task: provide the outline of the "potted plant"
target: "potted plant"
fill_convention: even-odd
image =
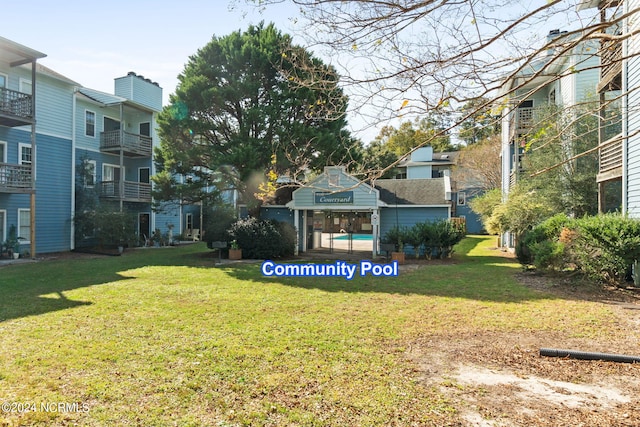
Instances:
[[[4,244],[7,249],[8,256],[15,258],[13,259],[18,259],[20,254],[20,246],[19,237],[17,236],[16,225],[11,225],[8,231],[8,235],[7,239]]]
[[[401,238],[398,242],[397,247],[397,251],[392,252],[391,257],[392,262],[393,261],[397,261],[399,265],[400,264],[404,264],[405,263],[405,259],[404,246],[402,241]]]
[[[230,244],[229,255],[229,259],[232,260],[238,260],[242,259],[242,250],[235,239]]]
[[[404,247],[404,243],[403,245],[405,231],[398,226],[394,226],[385,234],[384,238],[384,242],[393,243],[396,245],[395,250],[391,253],[391,257],[392,261],[396,261],[400,264],[404,264],[405,260]]]

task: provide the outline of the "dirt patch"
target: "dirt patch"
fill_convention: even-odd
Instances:
[[[421,379],[426,385],[439,389],[454,404],[466,426],[493,426],[497,427],[526,426],[635,426],[640,418],[640,365],[597,361],[585,361],[540,357],[537,344],[548,338],[548,333],[543,337],[488,333],[480,337],[435,338],[412,348],[407,355],[419,368]],[[579,347],[581,343],[575,341],[566,345]]]
[[[542,274],[535,271],[524,271],[515,275],[516,279],[522,284],[527,287],[557,295],[564,298],[578,299],[583,300],[616,303],[629,303],[627,308],[631,308],[635,305],[637,309],[640,309],[640,289],[630,286],[623,288],[611,286],[605,286],[594,283],[579,275]]]
[[[478,427],[547,426],[586,426],[591,427],[638,426],[640,418],[640,364],[635,364],[542,357],[538,350],[550,343],[559,343],[561,348],[622,354],[640,355],[637,334],[624,332],[614,340],[604,343],[587,339],[568,337],[559,332],[531,331],[524,333],[503,333],[487,331],[480,334],[463,334],[456,336],[431,336],[413,344],[406,356],[417,365],[421,381],[445,394],[457,409],[462,425]],[[637,294],[633,291],[603,288],[589,285],[581,287],[571,280],[564,282],[531,273],[522,273],[517,277],[524,285],[567,298],[597,301],[609,305],[617,320],[616,328],[621,331],[636,331],[640,325],[640,307]]]

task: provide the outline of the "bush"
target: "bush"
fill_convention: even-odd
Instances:
[[[383,243],[396,244],[396,251],[403,251],[404,245],[407,241],[407,237],[408,231],[406,227],[394,226],[386,232],[381,242]]]
[[[572,254],[580,268],[589,276],[600,281],[611,284],[619,284],[624,283],[628,269],[636,260],[640,259],[640,221],[618,214],[608,214],[583,218],[575,221],[574,235],[572,241]]]
[[[242,250],[244,258],[261,259],[269,259],[292,255],[294,253],[296,238],[295,229],[288,224],[283,224],[273,220],[262,220],[253,218],[239,220],[231,225],[228,231],[229,240],[235,240]]]
[[[279,241],[281,248],[281,256],[290,256],[294,255],[295,251],[295,247],[297,240],[297,235],[296,230],[294,226],[288,223],[284,222],[275,221],[278,231],[281,236]]]
[[[88,246],[82,243],[84,239],[90,242],[96,242],[100,248],[104,248],[129,245],[133,245],[137,238],[135,234],[136,222],[136,218],[134,214],[123,212],[102,211],[98,210],[77,214],[74,219],[76,227],[77,241],[77,247]]]
[[[459,224],[454,224],[446,219],[434,222],[417,223],[413,228],[416,228],[421,240],[422,245],[425,247],[425,256],[428,258],[434,257],[439,258],[445,258],[450,256],[453,252],[453,247],[463,239],[465,235],[464,226]]]
[[[489,221],[493,214],[495,209],[502,204],[503,197],[501,189],[496,189],[490,190],[483,194],[476,197],[469,201],[469,205],[472,211],[479,215],[486,231],[491,234],[499,234],[499,229]]]
[[[576,219],[570,219],[563,215],[557,215],[540,224],[524,235],[517,248],[518,258],[521,263],[532,264],[541,269],[553,269],[558,270],[572,266],[598,281],[610,284],[623,284],[630,266],[640,258],[640,221],[617,214],[607,214]]]
[[[530,246],[531,254],[532,252],[533,263],[536,268],[555,270],[560,270],[566,267],[566,263],[565,261],[566,257],[564,244],[551,240],[543,240],[545,241],[535,243]]]
[[[557,214],[541,223],[530,230],[525,232],[516,245],[516,256],[520,263],[524,265],[532,264],[538,268],[547,269],[561,269],[565,267],[567,261],[564,249],[564,245],[559,243],[561,232],[573,221],[564,214]]]
[[[420,228],[416,224],[414,227],[405,229],[403,233],[403,242],[408,245],[412,246],[413,251],[416,258],[419,258],[420,253],[420,249],[423,244],[423,240],[422,236],[420,232]]]
[[[549,203],[544,196],[535,190],[530,189],[523,185],[515,187],[509,194],[509,198],[503,203],[495,207],[492,212],[491,217],[486,221],[485,225],[490,233],[495,234],[507,232],[511,232],[519,239],[534,226],[552,215],[553,210]]]

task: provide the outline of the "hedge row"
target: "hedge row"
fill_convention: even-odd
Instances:
[[[611,284],[623,284],[627,278],[631,267],[640,257],[640,221],[618,214],[609,214],[573,219],[561,214],[548,219],[525,234],[516,247],[516,253],[521,264],[533,265],[537,268],[547,270],[564,270],[569,269],[581,271],[600,282]]]
[[[405,245],[411,245],[413,254],[418,258],[422,252],[427,259],[436,258],[445,258],[451,255],[453,246],[461,241],[465,234],[465,230],[463,225],[455,224],[446,220],[439,220],[441,221],[416,223],[413,227],[401,227],[395,226],[388,231],[382,240],[382,243],[394,243],[399,251],[406,251]]]

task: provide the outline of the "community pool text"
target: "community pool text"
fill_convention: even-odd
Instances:
[[[353,279],[359,269],[359,276],[389,277],[398,276],[398,261],[393,261],[388,264],[380,264],[365,260],[361,261],[358,265],[348,263],[344,261],[339,261],[329,264],[299,263],[283,264],[267,260],[262,263],[261,267],[261,271],[264,276],[271,277],[343,277],[348,280]]]

